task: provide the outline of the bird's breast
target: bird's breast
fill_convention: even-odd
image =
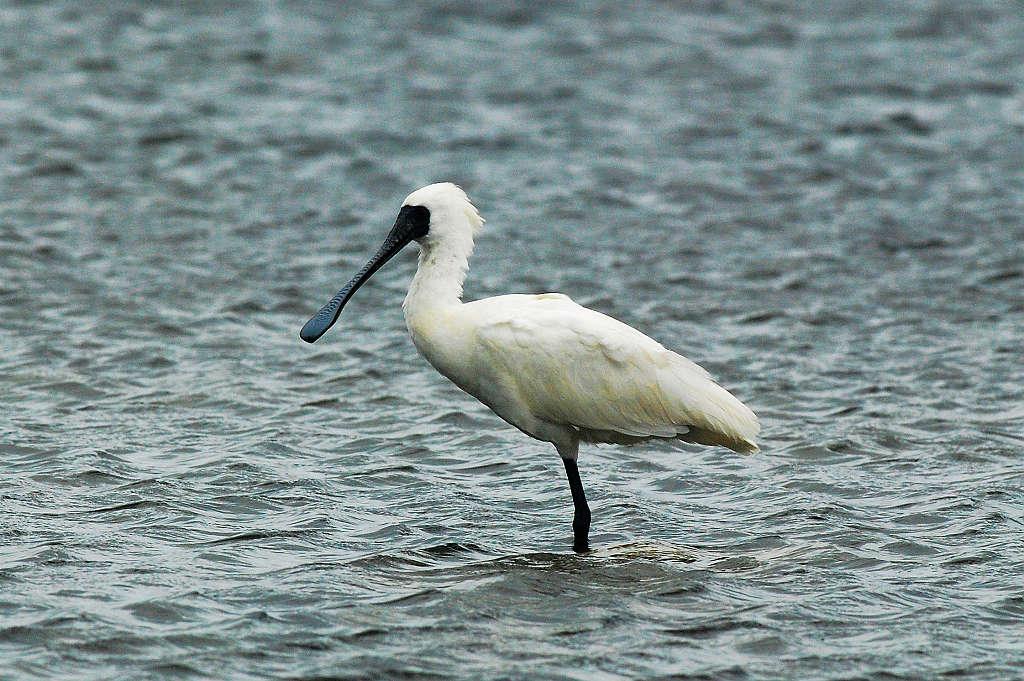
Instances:
[[[476,393],[476,387],[481,379],[481,367],[477,367],[473,360],[476,355],[474,345],[475,335],[455,309],[441,308],[435,310],[418,312],[406,316],[407,327],[415,346],[422,356],[438,371],[464,390],[472,394]]]

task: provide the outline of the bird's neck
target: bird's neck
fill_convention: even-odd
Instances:
[[[460,305],[463,291],[463,284],[468,268],[468,262],[472,249],[472,241],[466,245],[439,245],[421,247],[417,271],[411,284],[403,305],[407,322],[416,315],[441,307]]]

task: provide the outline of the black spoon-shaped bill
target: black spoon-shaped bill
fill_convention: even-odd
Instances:
[[[309,343],[315,342],[336,322],[344,306],[360,286],[405,246],[412,241],[426,235],[429,227],[429,211],[421,206],[403,206],[394,226],[378,251],[336,295],[313,316],[301,329],[300,338]]]

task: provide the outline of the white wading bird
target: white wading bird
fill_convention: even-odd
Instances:
[[[755,451],[760,424],[752,411],[711,379],[704,369],[629,326],[603,314],[580,306],[563,294],[505,295],[464,303],[461,299],[469,258],[483,220],[462,189],[448,182],[423,187],[406,197],[395,224],[380,249],[343,289],[302,328],[300,338],[312,344],[333,325],[350,296],[378,269],[412,240],[420,245],[418,267],[403,305],[407,326],[417,349],[438,371],[525,434],[554,445],[565,466],[574,504],[574,550],[587,551],[591,516],[576,464],[579,442],[631,444],[653,438],[674,439],[709,445],[720,445],[742,453]]]

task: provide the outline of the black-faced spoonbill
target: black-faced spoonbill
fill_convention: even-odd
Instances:
[[[760,429],[756,414],[710,378],[704,369],[622,322],[581,306],[563,294],[505,295],[465,303],[461,300],[468,261],[483,220],[462,189],[448,182],[423,187],[406,197],[395,224],[377,253],[300,331],[302,340],[313,343],[333,325],[347,301],[370,276],[412,240],[420,245],[418,267],[403,305],[407,326],[416,348],[438,371],[525,434],[554,445],[564,464],[574,504],[574,551],[587,551],[591,517],[577,467],[578,442],[631,444],[653,438],[674,439],[709,445],[719,445],[744,453],[756,450],[755,438]]]

